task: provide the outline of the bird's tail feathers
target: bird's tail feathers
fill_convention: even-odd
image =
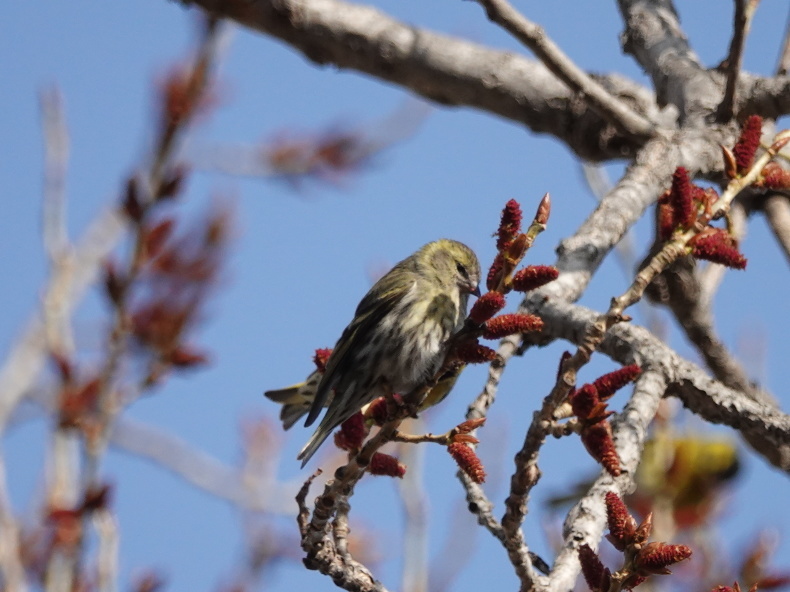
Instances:
[[[301,468],[303,468],[321,445],[333,431],[335,427],[320,425],[319,427],[297,456],[297,460],[302,460]]]
[[[299,392],[299,390],[306,384],[303,382],[287,387],[273,390],[265,391],[264,396],[277,403],[285,404],[290,402]]]
[[[295,403],[293,404],[285,404],[282,408],[280,415],[280,419],[282,422],[284,430],[288,430],[307,413],[310,407],[305,403]]]

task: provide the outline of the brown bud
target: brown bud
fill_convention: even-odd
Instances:
[[[143,218],[145,209],[142,203],[137,180],[133,177],[128,179],[122,202],[123,210],[130,220],[139,223]]]
[[[192,348],[188,346],[179,346],[168,355],[167,359],[174,367],[183,369],[196,367],[208,363],[208,355],[204,352]]]
[[[486,417],[470,419],[459,424],[456,428],[460,433],[469,433],[483,426],[486,421]]]
[[[538,207],[534,220],[536,224],[546,225],[549,219],[551,211],[551,201],[550,194],[546,193],[543,197]]]

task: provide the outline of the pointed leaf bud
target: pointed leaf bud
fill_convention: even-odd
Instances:
[[[470,419],[463,422],[456,427],[459,433],[469,433],[483,426],[486,422],[486,418],[480,418]]]
[[[196,367],[208,363],[209,359],[207,354],[196,349],[186,346],[179,346],[168,355],[167,359],[174,367],[183,369]]]
[[[653,523],[653,516],[652,512],[649,512],[638,526],[635,532],[633,539],[634,544],[642,545],[647,542],[652,531]]]
[[[158,200],[164,200],[172,198],[182,192],[187,172],[186,166],[177,166],[165,173],[155,197]]]
[[[134,222],[140,222],[144,214],[144,208],[140,196],[137,180],[132,176],[127,182],[122,203],[122,207],[128,218]]]
[[[550,194],[546,193],[543,197],[539,205],[534,219],[534,223],[539,224],[545,226],[548,222],[550,216],[551,208],[551,201]]]
[[[143,243],[146,255],[153,258],[157,256],[165,243],[172,234],[175,223],[172,218],[166,218],[158,223],[143,230]]]
[[[738,170],[737,162],[734,154],[730,149],[722,145],[720,145],[723,157],[725,174],[728,179],[733,179],[737,176]]]
[[[126,287],[126,280],[123,279],[116,265],[113,261],[107,260],[104,265],[104,284],[107,295],[109,299],[112,303],[117,305],[122,300]]]

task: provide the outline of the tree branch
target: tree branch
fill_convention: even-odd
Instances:
[[[744,72],[739,76],[739,88],[737,93],[740,98],[738,106],[739,115],[745,116],[753,114],[757,114],[767,119],[776,119],[790,113],[790,76],[786,74],[772,77],[762,77]]]
[[[201,451],[195,449],[187,442],[173,435],[122,416],[113,424],[109,437],[112,445],[134,455],[148,460],[178,476],[199,489],[247,510],[294,516],[296,508],[292,500],[299,488],[296,483],[279,483],[272,479],[251,483],[240,469],[224,464]]]
[[[709,377],[707,373],[696,365],[684,359],[645,329],[634,325],[622,323],[609,330],[598,350],[625,366],[632,363],[661,370],[672,394],[681,399],[687,408],[709,422],[727,425],[739,431],[744,438],[756,451],[777,468],[790,473],[790,416],[768,405],[755,401]],[[585,308],[556,300],[547,300],[538,294],[526,298],[522,310],[542,317],[545,323],[542,338],[562,339],[578,344],[582,342],[588,325],[598,318],[599,314]]]
[[[725,70],[727,76],[724,96],[719,106],[717,115],[719,121],[727,121],[732,118],[734,112],[735,98],[739,74],[742,66],[744,46],[754,12],[760,0],[735,0],[735,4],[733,28],[733,35],[730,46],[728,56],[722,66]]]
[[[524,17],[506,0],[477,0],[485,9],[490,20],[500,25],[536,54],[543,64],[570,88],[576,92],[583,94],[589,106],[615,125],[618,131],[638,142],[642,142],[654,135],[654,125],[641,115],[633,111],[624,103],[613,96],[601,85],[580,68],[552,41],[541,27]]]
[[[692,176],[697,173],[704,176],[712,175],[722,169],[721,151],[718,144],[733,145],[737,137],[737,131],[734,126],[724,126],[711,130],[707,130],[704,135],[694,130],[680,131],[665,138],[655,138],[648,143],[615,186],[600,202],[597,208],[573,235],[560,243],[556,265],[561,272],[560,277],[539,291],[545,297],[574,301],[579,298],[586,288],[595,271],[604,258],[670,183],[671,176],[678,166],[686,167]]]
[[[371,7],[357,5],[338,0],[225,1],[215,0],[182,0],[185,4],[194,5],[286,42],[318,64],[330,64],[359,71],[399,85],[440,104],[470,106],[525,124],[534,132],[552,134],[567,144],[569,148],[587,160],[598,161],[607,159],[633,157],[644,142],[637,142],[621,135],[604,119],[588,108],[585,100],[572,92],[543,65],[508,52],[492,50],[470,42],[407,25]],[[633,109],[648,120],[668,122],[667,117],[655,104],[652,94],[644,88],[619,76],[598,79],[610,95],[626,97]]]
[[[683,31],[671,0],[619,0],[618,4],[627,29],[622,35],[624,51],[633,55],[642,67],[652,79],[659,104],[674,104],[679,108],[681,124],[692,118],[704,125],[704,116],[715,111],[721,96],[722,82],[714,79],[713,75],[704,68],[697,55],[693,52]]]
[[[764,213],[767,221],[788,262],[790,263],[790,202],[785,194],[775,193],[767,197],[762,207]]]
[[[556,559],[550,577],[550,583],[547,590],[551,592],[564,592],[573,588],[579,572],[578,547],[585,542],[595,549],[601,539],[607,519],[603,499],[607,491],[615,490],[620,496],[632,492],[634,485],[633,476],[638,465],[647,435],[649,425],[656,413],[667,384],[660,365],[645,360],[643,373],[637,382],[632,396],[622,412],[613,422],[613,434],[623,474],[615,480],[606,470],[602,472],[585,495],[568,513],[563,528],[564,545]]]

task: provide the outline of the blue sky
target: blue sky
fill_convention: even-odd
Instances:
[[[230,195],[236,212],[233,249],[222,285],[196,341],[212,350],[211,367],[177,379],[130,410],[132,418],[166,429],[229,464],[239,459],[239,425],[246,419],[277,414],[260,392],[300,380],[311,368],[312,350],[332,345],[370,284],[371,271],[388,267],[429,240],[447,236],[468,243],[488,266],[495,250],[491,239],[502,205],[514,196],[530,214],[545,191],[554,198],[551,223],[528,256],[529,263],[553,263],[555,246],[584,220],[595,204],[570,153],[554,139],[533,134],[514,123],[467,109],[434,107],[413,137],[376,156],[370,167],[336,187],[309,181],[297,193],[285,182],[237,178],[199,171],[191,177],[183,209],[197,215],[215,192]],[[2,3],[0,14],[0,75],[4,82],[0,132],[6,146],[0,164],[5,210],[0,222],[0,276],[3,282],[0,351],[7,352],[36,306],[47,272],[41,241],[42,145],[37,93],[55,83],[63,92],[72,147],[67,182],[70,238],[77,239],[90,221],[118,195],[123,180],[145,158],[152,136],[152,87],[169,65],[185,56],[194,36],[195,13],[165,0]],[[314,65],[278,41],[236,29],[222,62],[220,108],[190,136],[185,153],[216,145],[257,143],[287,131],[310,131],[379,121],[417,98],[363,75]],[[117,487],[114,504],[121,522],[121,582],[149,566],[166,573],[172,590],[210,589],[230,579],[241,549],[241,518],[232,508],[144,461],[113,450],[103,472]],[[749,258],[748,272],[729,272],[715,305],[722,339],[752,362],[749,373],[773,391],[786,409],[788,397],[783,371],[787,355],[786,263],[760,219],[752,224],[742,249]],[[550,386],[562,345],[558,344],[513,361],[501,385],[501,398],[482,434],[481,451],[491,474],[488,492],[501,505],[512,457],[533,410]],[[619,48],[620,19],[613,3],[595,0],[580,11],[574,2],[519,4],[580,66],[601,72],[618,71],[644,82],[642,72]],[[478,546],[453,589],[468,592],[490,582],[492,561],[504,590],[516,585],[501,548],[467,516],[449,457],[431,448],[425,458],[431,514],[430,562],[439,566],[451,523]],[[721,528],[727,548],[738,549],[762,527],[774,528],[784,540],[778,557],[790,557],[789,520],[782,501],[790,492],[786,480],[750,454]],[[523,49],[487,21],[477,3],[444,0],[380,2],[381,9],[410,22],[519,53]],[[379,535],[378,550],[386,560],[377,573],[388,587],[399,588],[401,509],[389,480],[371,480],[355,496],[354,515],[360,527]],[[36,513],[47,423],[30,420],[13,429],[5,441],[11,491],[17,510],[28,517]],[[596,468],[575,438],[547,443],[541,485],[535,490],[526,524],[527,539],[541,553],[548,553],[539,501]],[[727,52],[731,5],[713,1],[677,2],[690,40],[706,64],[717,64]],[[758,10],[746,50],[745,68],[764,75],[773,71],[787,17],[786,3],[765,0]],[[430,429],[442,431],[456,424],[484,381],[482,367],[466,372],[452,398],[429,415]],[[77,341],[87,360],[96,352],[108,310],[93,293],[74,318]],[[628,285],[624,271],[609,258],[581,302],[601,310]],[[328,579],[285,561],[261,588],[287,590],[301,584],[320,591],[334,588]],[[279,478],[292,479],[302,475],[294,456],[311,432],[298,426],[284,436]],[[581,380],[590,380],[615,366],[602,356],[586,369]],[[652,234],[645,222],[634,233],[640,257]],[[266,521],[281,534],[296,537],[291,519]],[[671,329],[668,340],[679,351],[697,359],[681,336]],[[749,339],[765,345],[764,358],[742,349]],[[608,167],[613,179],[623,167]]]

